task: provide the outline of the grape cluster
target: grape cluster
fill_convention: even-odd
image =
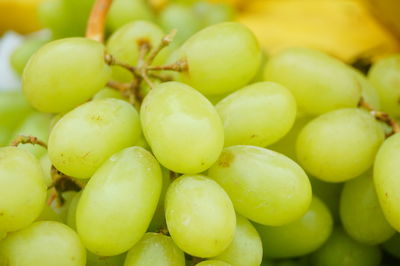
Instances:
[[[0,147],[0,265],[15,266],[147,265],[252,266],[262,265],[375,266],[381,263],[382,249],[396,257],[400,257],[400,186],[400,130],[396,120],[400,113],[400,55],[394,55],[377,62],[366,76],[325,53],[307,48],[291,48],[270,57],[265,62],[258,41],[249,29],[236,22],[218,23],[198,31],[176,36],[183,45],[173,45],[175,30],[165,36],[164,30],[152,22],[142,20],[125,23],[122,15],[109,22],[113,31],[105,44],[83,37],[64,38],[47,43],[34,53],[22,71],[23,93],[3,93],[0,98],[1,131],[0,144],[8,143],[13,136],[20,135],[10,146]],[[120,14],[136,1],[116,0],[109,15]],[[171,7],[161,18],[168,28],[174,26],[167,16],[179,16],[180,8]],[[57,0],[50,5],[61,5],[65,1]],[[208,17],[209,21],[216,22],[218,18]]]

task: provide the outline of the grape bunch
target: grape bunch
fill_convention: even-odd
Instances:
[[[0,233],[0,265],[9,266],[153,265],[246,266],[314,265],[319,266],[376,266],[400,256],[400,166],[400,127],[396,119],[400,116],[400,55],[392,55],[375,63],[367,76],[325,53],[307,48],[291,48],[263,60],[263,53],[254,34],[246,27],[236,22],[218,23],[184,37],[174,30],[169,32],[147,19],[118,24],[104,43],[86,37],[70,37],[51,41],[39,48],[30,58],[23,70],[22,81],[23,93],[2,93],[0,100],[0,145]],[[111,10],[126,4],[119,0]],[[179,44],[173,44],[176,36]]]

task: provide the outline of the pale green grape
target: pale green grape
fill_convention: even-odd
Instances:
[[[112,33],[124,25],[130,22],[140,20],[154,20],[154,15],[148,4],[147,0],[114,0],[108,13],[107,18],[107,27]]]
[[[224,3],[210,3],[203,1],[198,1],[193,4],[193,8],[194,12],[199,17],[201,21],[203,26],[209,26],[214,24],[233,20],[235,15],[235,9],[231,5]]]
[[[144,135],[157,159],[164,166],[169,169],[179,173],[199,173],[209,168],[217,159],[223,147],[223,127],[217,112],[210,102],[198,92],[192,88],[182,83],[176,82],[167,82],[156,86],[155,88],[151,90],[144,100],[141,108],[140,117]]]
[[[219,183],[229,195],[238,213],[255,222],[266,225],[277,226],[286,224],[298,219],[306,213],[312,199],[311,186],[306,173],[293,161],[283,155],[267,149],[253,146],[238,145],[229,147],[224,149],[219,159],[208,171],[208,175]]]
[[[201,29],[201,24],[199,18],[195,14],[190,6],[184,5],[174,4],[170,4],[160,12],[159,17],[159,22],[162,27],[165,31],[169,32],[174,29],[177,29],[177,34],[174,39],[174,43],[181,43],[187,39],[196,32]]]
[[[44,176],[45,183],[47,187],[50,187],[53,181],[51,175],[51,168],[52,164],[49,157],[47,153],[45,153],[39,160]]]
[[[86,252],[76,233],[71,229],[65,225],[58,222],[50,221],[44,221],[40,222],[36,222],[23,230],[10,234],[4,241],[0,242],[0,265],[15,266],[82,266],[86,265]]]
[[[174,180],[169,187],[166,196],[165,209],[167,226],[172,238],[179,248],[191,255],[198,257],[213,257],[223,252],[230,244],[234,236],[236,224],[235,212],[231,201],[226,193],[215,181],[200,175],[194,176],[184,175]]]
[[[383,250],[384,250],[397,258],[400,258],[400,237],[399,233],[396,233],[395,235],[385,242],[382,245]]]
[[[132,65],[136,65],[139,57],[139,49],[140,41],[145,40],[149,42],[153,50],[159,45],[164,34],[160,27],[153,23],[148,21],[136,21],[127,24],[120,28],[111,35],[107,42],[107,51],[120,62]],[[133,79],[132,73],[125,69],[119,66],[112,66],[112,75],[115,80],[127,82]],[[157,63],[162,63],[166,56],[164,49],[161,53],[156,56],[155,61]]]
[[[300,117],[295,120],[295,121],[292,127],[288,133],[282,138],[279,141],[268,146],[268,149],[270,149],[282,154],[296,161],[297,160],[296,155],[296,148],[295,150],[297,138],[299,134],[303,128],[312,118],[308,117]]]
[[[76,212],[77,208],[82,192],[78,192],[80,193],[76,193],[71,200],[67,210],[66,217],[66,224],[73,229],[76,230]]]
[[[140,133],[140,128],[139,115],[132,105],[124,101],[110,98],[90,102],[80,106],[63,116],[56,124],[50,133],[48,149],[49,156],[54,166],[62,172],[68,175],[79,178],[89,178],[96,170],[108,157],[124,148],[131,146],[138,140]]]
[[[371,167],[376,153],[384,139],[384,133],[378,122],[367,112],[363,110],[355,108],[350,108],[346,109],[340,109],[321,115],[310,122],[303,128],[298,137],[296,146],[297,158],[304,169],[319,179],[330,182],[342,182],[356,177],[364,172]]]
[[[340,215],[343,227],[352,238],[364,244],[373,245],[379,244],[387,240],[395,234],[395,230],[390,226],[383,214],[379,204],[372,178],[372,174],[367,173],[357,178],[349,181],[344,185],[340,201]]]
[[[288,88],[294,95],[300,111],[312,115],[317,115],[340,108],[352,107],[356,107],[362,94],[355,78],[348,69],[348,67],[338,60],[328,55],[318,51],[306,48],[291,48],[271,57],[266,64],[264,75],[265,80],[279,83]]]
[[[260,47],[253,33],[246,27],[240,23],[232,22],[227,22],[214,25],[206,28],[200,31],[187,40],[180,49],[180,58],[186,60],[188,64],[188,70],[182,73],[181,77],[184,82],[189,84],[204,94],[209,95],[223,94],[237,90],[247,84],[256,74],[260,63],[261,55]]]
[[[26,151],[13,147],[4,147],[0,149],[0,232],[6,232],[15,231],[25,227],[32,223],[39,215],[42,210],[46,197],[46,187],[44,177],[38,161],[33,155]]]
[[[159,201],[153,217],[149,226],[148,231],[156,232],[163,228],[166,228],[165,214],[165,210],[164,205],[166,192],[171,182],[171,173],[168,169],[162,168],[162,188]]]
[[[25,66],[29,59],[32,55],[34,53],[48,41],[47,39],[34,38],[30,38],[28,39],[27,39],[12,52],[10,59],[10,63],[12,67],[17,74],[22,75]]]
[[[32,110],[28,103],[20,91],[0,91],[0,146],[9,145],[10,139],[14,130],[25,118]]]
[[[178,248],[170,237],[163,235],[159,233],[146,233],[141,240],[132,247],[127,254],[124,264],[124,266],[141,266],[152,265],[175,266],[185,266],[185,260],[184,253]]]
[[[400,96],[400,54],[396,54],[382,59],[378,61],[373,65],[368,74],[368,78],[371,83],[376,89],[379,95],[383,111],[387,112],[391,115],[399,117],[400,115],[400,106],[399,102]]]
[[[12,140],[21,135],[26,136],[33,136],[38,138],[38,139],[47,143],[49,136],[49,132],[51,117],[50,115],[37,112],[34,112],[29,115],[26,118],[15,130],[12,135]],[[18,148],[28,151],[33,154],[38,158],[42,157],[46,153],[46,149],[40,145],[24,144],[19,144]]]
[[[236,219],[236,228],[234,238],[232,242],[222,253],[215,257],[215,259],[227,262],[234,266],[259,266],[262,260],[263,254],[262,242],[258,233],[252,224],[245,218],[237,214]]]
[[[381,207],[386,218],[390,225],[398,231],[400,230],[400,204],[399,206],[400,198],[400,165],[398,159],[400,156],[400,134],[395,134],[386,140],[381,147],[378,152],[375,159],[373,176],[375,187]]]
[[[53,113],[64,112],[70,110],[76,106],[83,103],[88,100],[107,83],[110,77],[110,69],[106,64],[104,60],[104,46],[96,41],[84,38],[68,38],[51,42],[40,48],[29,60],[24,70],[22,82],[24,92],[31,105],[40,111]]]
[[[203,261],[195,265],[198,266],[230,266],[232,265],[228,263],[223,261],[217,260],[205,260],[207,261]]]
[[[93,100],[97,100],[109,98],[114,98],[123,100],[127,99],[118,91],[107,87],[100,90],[100,91],[93,96]]]
[[[361,94],[364,100],[371,106],[376,110],[381,110],[381,105],[379,96],[377,91],[367,78],[367,77],[357,70],[352,68],[348,68],[354,73],[356,79],[358,83],[361,88]]]
[[[94,254],[88,251],[87,252],[87,265],[85,266],[122,266],[124,262],[126,255],[126,253],[121,254],[116,256],[108,257],[101,257]]]
[[[86,248],[95,254],[101,256],[113,256],[125,252],[141,239],[148,227],[157,205],[161,191],[162,181],[161,172],[158,163],[149,152],[139,147],[129,147],[110,157],[96,172],[86,185],[79,200],[76,212],[76,224],[77,230]]]
[[[379,266],[381,258],[381,253],[378,247],[366,245],[357,242],[351,238],[340,228],[336,228],[332,233],[330,237],[321,248],[314,253],[311,258],[312,264],[314,266]]]
[[[302,256],[317,250],[328,238],[331,234],[333,222],[332,217],[328,209],[321,200],[314,196],[309,209],[301,218],[291,223],[281,226],[274,227],[256,224],[256,228],[260,234],[263,244],[264,257],[273,258],[286,258]]]
[[[328,208],[332,216],[334,221],[338,223],[340,222],[339,207],[340,203],[340,199],[343,186],[343,183],[336,183],[326,182],[316,178],[309,176],[312,187],[313,194],[319,197],[325,204]]]
[[[67,212],[72,201],[72,200],[77,193],[76,191],[67,191],[62,193],[62,196],[65,201],[61,206],[55,199],[49,206],[47,202],[50,198],[51,194],[51,190],[48,190],[47,197],[47,199],[44,205],[44,207],[42,211],[36,221],[44,221],[48,220],[61,222],[64,223],[67,221]]]
[[[293,125],[296,115],[296,103],[294,98],[288,90],[282,86],[278,84],[270,82],[259,82],[245,87],[231,94],[219,102],[216,106],[216,108],[222,120],[224,126],[225,146],[240,145],[251,145],[264,147],[277,141],[287,133]]]

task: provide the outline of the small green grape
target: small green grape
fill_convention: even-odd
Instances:
[[[195,265],[198,266],[230,266],[232,265],[228,263],[223,261],[217,260],[205,260],[207,261],[203,261]]]
[[[23,43],[15,49],[11,55],[10,60],[11,65],[14,70],[18,75],[22,75],[25,66],[29,59],[32,55],[34,53],[48,41],[47,39],[31,38],[26,40]]]

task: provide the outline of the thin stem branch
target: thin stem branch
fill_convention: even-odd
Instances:
[[[378,120],[387,124],[388,125],[392,128],[392,132],[387,135],[388,136],[390,136],[396,133],[399,133],[400,131],[400,125],[392,118],[387,113],[380,111],[375,110],[372,106],[367,103],[362,97],[359,103],[359,107],[360,107],[364,108],[370,112],[370,114],[374,116],[376,120]]]
[[[22,135],[17,137],[12,141],[11,146],[17,146],[20,144],[28,144],[39,145],[47,149],[47,144],[44,142],[40,140],[36,137],[32,136],[24,136]]]
[[[133,66],[123,62],[118,61],[117,59],[110,54],[105,54],[104,58],[106,63],[109,65],[112,65],[121,67],[127,70],[132,73],[135,77],[138,77],[138,72],[137,68]]]
[[[154,60],[156,56],[160,53],[160,51],[169,45],[173,40],[176,35],[177,31],[178,30],[174,29],[168,34],[163,37],[158,47],[154,50],[152,52],[148,57],[146,61],[148,67],[149,66],[150,66]]]
[[[149,71],[157,71],[164,70],[180,72],[188,70],[188,65],[186,60],[179,60],[174,63],[169,65],[155,66],[148,66],[147,69]]]
[[[86,37],[103,43],[104,41],[105,23],[107,14],[112,2],[112,0],[96,0],[96,1],[93,6],[91,12],[88,22],[86,32]]]

